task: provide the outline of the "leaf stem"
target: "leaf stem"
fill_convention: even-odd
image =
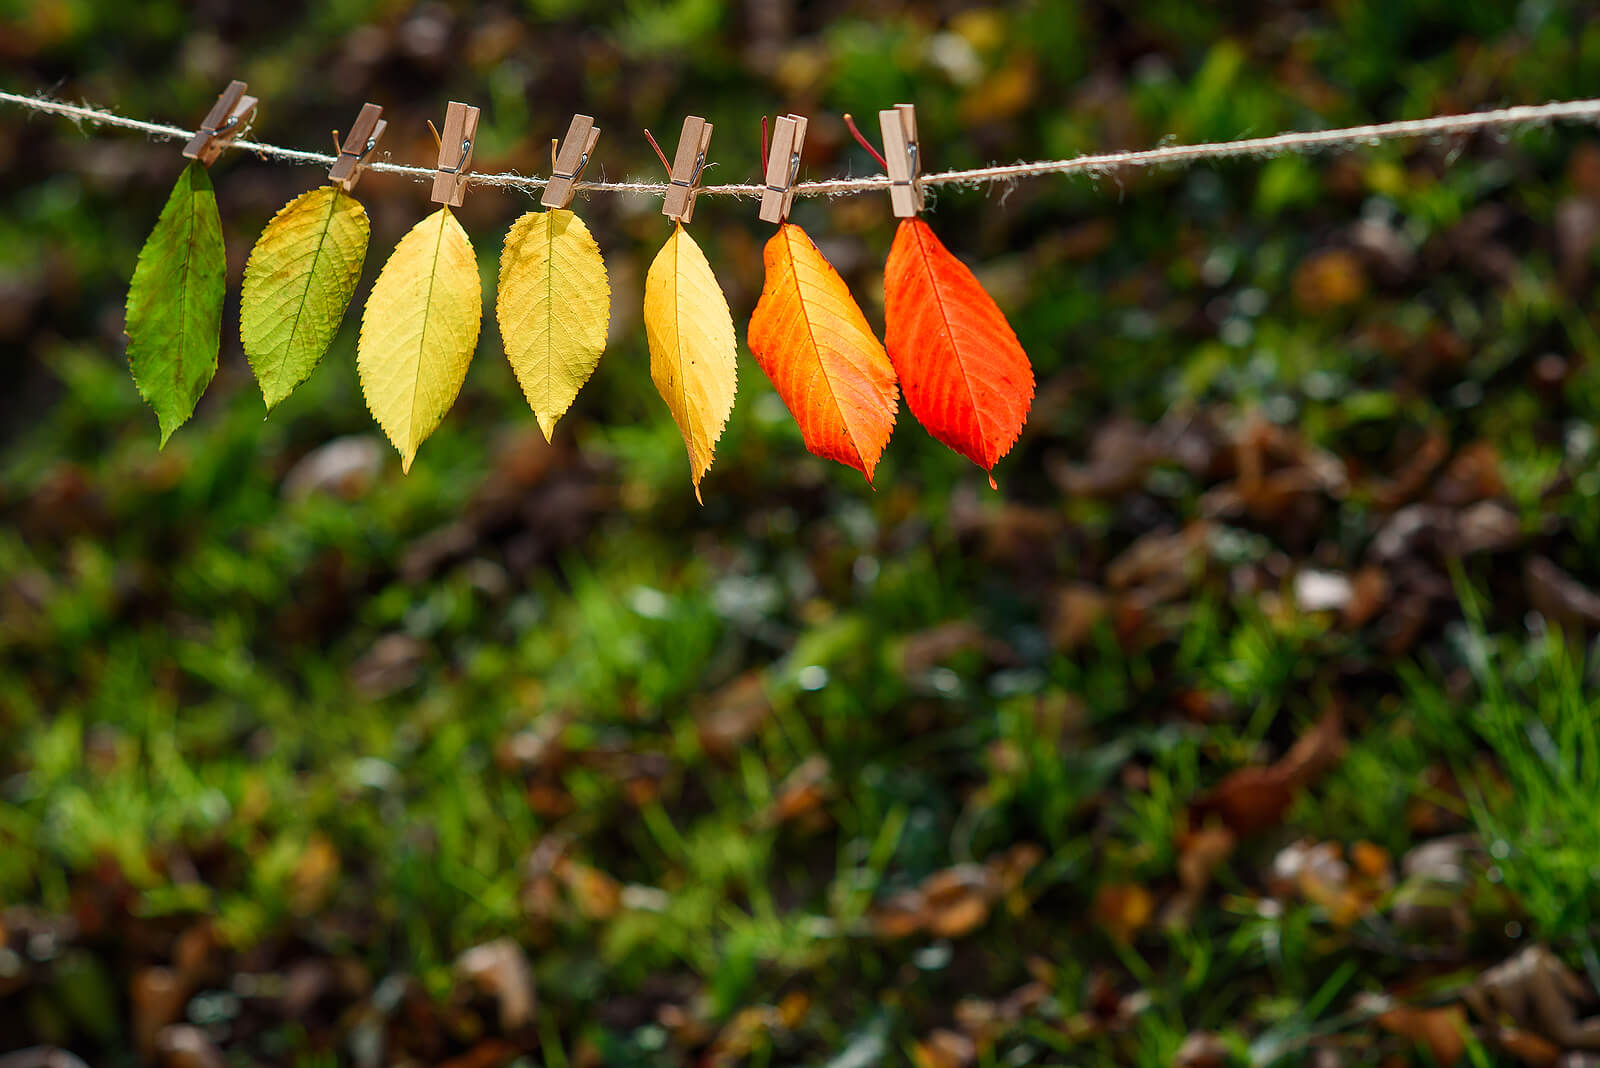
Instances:
[[[661,162],[663,167],[670,173],[672,168],[670,164],[650,131],[646,128],[644,131],[645,136],[656,153]]]
[[[843,118],[850,131],[859,144],[871,155],[886,172],[888,170],[886,160],[867,139],[856,125],[850,113],[844,113]]]

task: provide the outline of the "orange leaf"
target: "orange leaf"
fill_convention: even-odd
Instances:
[[[971,272],[944,247],[924,222],[912,217],[900,223],[885,269],[886,347],[912,413],[935,438],[989,471],[1012,448],[1025,422],[1034,392],[1034,376],[1027,357],[1001,311]]]
[[[749,325],[749,348],[799,425],[808,450],[862,471],[869,481],[892,431],[898,402],[894,368],[838,273],[799,226],[785,222],[765,246],[765,286]]]

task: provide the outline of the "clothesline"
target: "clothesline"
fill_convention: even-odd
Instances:
[[[1144,168],[1250,156],[1262,157],[1376,143],[1390,140],[1448,136],[1569,121],[1600,123],[1600,98],[1503,108],[1489,111],[1189,145],[1166,145],[1152,149],[1092,154],[1071,159],[1012,164],[925,174],[918,179],[923,186],[968,185],[1009,181],[1054,174],[1107,174],[1128,167]],[[104,109],[0,90],[0,102],[96,125],[134,130],[158,139],[188,141],[194,130],[126,117]],[[888,190],[889,178],[881,176],[798,182],[793,189],[797,196],[838,196]],[[306,165],[331,166],[336,156],[236,138],[225,146],[266,158]],[[488,174],[472,172],[466,180],[472,185],[540,191],[548,179],[509,173]],[[667,182],[582,182],[575,186],[579,192],[663,195],[668,188]],[[766,187],[756,182],[701,186],[699,196],[759,197]],[[436,168],[372,160],[366,170],[432,180]]]

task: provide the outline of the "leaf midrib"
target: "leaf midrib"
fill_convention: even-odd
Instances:
[[[989,435],[985,429],[982,414],[977,405],[970,377],[960,348],[957,344],[939,287],[923,241],[924,224],[919,225],[920,220],[910,219],[904,225],[909,226],[916,240],[921,264],[928,277],[928,285],[933,294],[943,328],[956,361],[974,418],[978,426],[986,469],[992,468],[994,462],[990,460]]]
[[[807,338],[810,343],[811,350],[826,384],[830,398],[845,429],[845,435],[863,471],[867,471],[866,461],[857,443],[855,431],[847,419],[831,374],[818,346],[803,290],[800,284],[793,248],[793,234],[799,228],[786,222],[781,225],[780,233],[784,236],[786,253],[789,260],[789,271],[796,297],[801,309],[801,318],[805,322]],[[870,485],[871,476],[868,472],[867,477]],[[801,233],[808,242],[809,237]]]
[[[688,406],[686,390],[686,373],[683,356],[684,348],[681,326],[681,284],[680,257],[681,239],[684,235],[681,223],[676,223],[671,240],[673,253],[672,270],[673,296],[672,304],[673,316],[673,334],[677,366],[677,377],[679,389],[679,410],[684,413],[683,425],[697,494],[700,473],[694,470],[696,463],[693,443],[694,435],[693,426],[694,420]]]
[[[545,348],[544,371],[544,384],[540,402],[547,407],[551,406],[551,397],[553,374],[555,312],[554,307],[554,278],[555,274],[554,251],[554,212],[561,209],[551,209],[546,215],[545,225],[546,241],[545,273],[546,291],[546,321],[544,333]]]
[[[175,393],[184,378],[185,353],[189,331],[190,310],[188,300],[190,265],[192,260],[197,228],[196,221],[199,211],[200,195],[194,190],[193,174],[184,176],[189,189],[188,196],[190,209],[187,232],[183,241],[184,259],[179,274],[179,327],[172,384]]]
[[[408,443],[414,451],[419,443],[414,440],[416,429],[415,411],[422,373],[423,358],[427,347],[426,343],[428,326],[432,311],[432,294],[437,276],[439,256],[445,230],[451,216],[448,207],[439,208],[440,220],[432,259],[428,275],[428,289],[423,305],[422,325],[418,332],[418,353],[407,425]]]
[[[281,376],[284,372],[294,345],[299,325],[311,287],[312,280],[316,274],[333,218],[337,211],[339,194],[336,190],[329,202],[329,209],[312,256],[312,265],[305,278],[305,283],[292,320],[286,342],[274,373]]]

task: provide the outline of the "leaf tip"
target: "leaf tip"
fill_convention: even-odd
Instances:
[[[988,473],[988,480],[991,490],[998,491],[998,486],[996,480],[991,472]]]

